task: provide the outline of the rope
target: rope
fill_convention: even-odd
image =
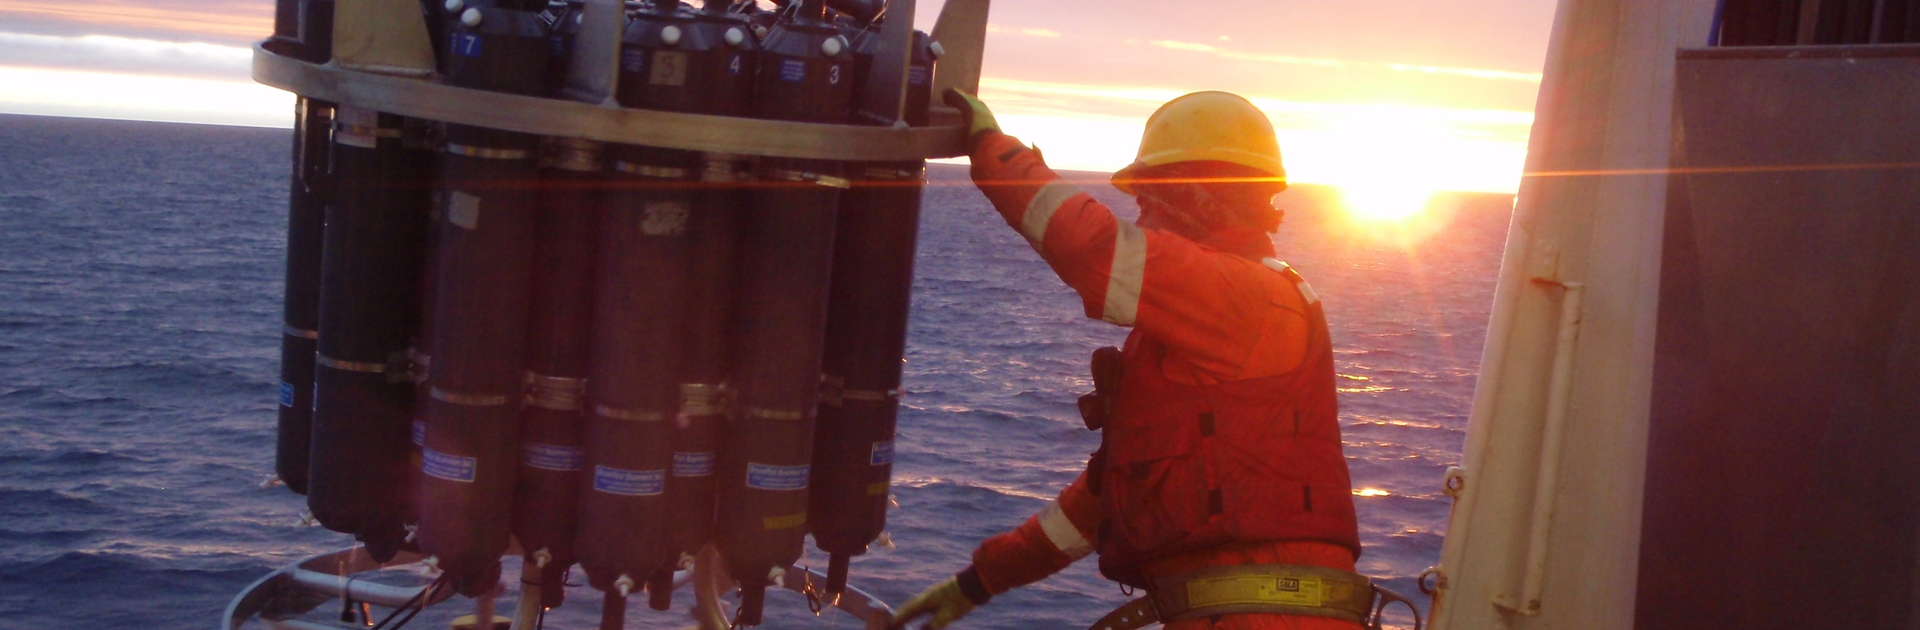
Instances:
[[[426,587],[400,607],[396,609],[371,628],[371,630],[394,630],[403,626],[425,608],[424,600],[429,600],[448,582],[448,574],[443,574]],[[387,625],[404,611],[409,613],[390,628]]]

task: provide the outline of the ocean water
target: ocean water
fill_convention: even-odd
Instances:
[[[255,578],[301,557],[350,545],[348,537],[301,524],[303,498],[262,484],[272,472],[289,131],[17,116],[0,116],[0,628],[212,628],[227,602]],[[1083,317],[1078,301],[967,182],[964,167],[934,165],[926,195],[897,456],[891,550],[877,549],[853,561],[854,584],[895,605],[966,564],[978,540],[1019,524],[1075,476],[1098,440],[1081,426],[1073,401],[1091,387],[1085,362],[1092,348],[1120,343],[1125,330]],[[1366,550],[1360,570],[1419,600],[1412,578],[1437,561],[1448,507],[1438,483],[1459,456],[1510,204],[1508,196],[1442,196],[1418,219],[1398,224],[1349,220],[1331,190],[1302,185],[1280,197],[1289,218],[1275,239],[1282,257],[1302,271],[1325,301],[1337,354],[1344,431]],[[957,626],[965,628],[1082,628],[1128,598],[1085,561],[1048,581],[998,597]],[[858,626],[844,615],[811,616],[797,594],[771,594],[767,628]],[[553,628],[592,628],[599,614],[595,594],[577,587],[547,621]],[[652,613],[636,602],[629,614],[631,627],[685,626],[683,613]],[[1134,211],[1126,197],[1087,174],[1088,188],[1126,217]],[[813,551],[803,563],[824,567],[825,557]],[[446,627],[424,615],[413,627]]]

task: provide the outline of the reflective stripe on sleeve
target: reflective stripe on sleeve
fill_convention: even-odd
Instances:
[[[1296,286],[1308,305],[1320,302],[1317,294],[1307,282],[1297,277],[1297,273],[1289,274],[1292,270],[1288,264],[1275,258],[1268,257],[1260,261],[1263,266],[1280,273]]]
[[[1074,561],[1091,554],[1093,550],[1092,546],[1080,533],[1064,512],[1056,500],[1035,516],[1050,543]]]
[[[1059,208],[1073,197],[1081,192],[1077,187],[1056,180],[1043,185],[1030,200],[1021,222],[1020,231],[1037,250],[1041,247],[1049,222]]]
[[[1115,219],[1116,227],[1114,251],[1105,298],[1102,319],[1111,323],[1126,326],[1133,325],[1136,319],[1143,280],[1147,243],[1145,233],[1136,226]]]
[[[1316,293],[1312,288],[1309,283],[1303,281],[1295,285],[1305,299],[1306,303],[1310,305],[1318,303],[1320,301]]]

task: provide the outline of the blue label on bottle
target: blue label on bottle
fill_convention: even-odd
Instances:
[[[479,57],[482,53],[482,38],[477,34],[461,32],[454,32],[452,36],[450,47],[456,54],[465,57]]]
[[[787,59],[782,61],[779,70],[779,76],[781,80],[788,82],[801,82],[805,80],[806,72],[806,65],[803,60],[793,59]]]
[[[644,48],[631,47],[622,49],[620,59],[620,67],[623,72],[635,73],[642,72],[645,67],[648,53]]]
[[[894,460],[894,441],[875,442],[872,446],[870,458],[870,465],[877,466],[891,465]]]
[[[664,492],[666,470],[654,470],[638,471],[596,466],[593,487],[597,491],[612,494],[630,496],[650,496],[659,495]]]
[[[446,454],[424,448],[422,470],[428,476],[456,482],[470,483],[474,481],[477,466],[475,458]]]
[[[674,456],[672,474],[681,477],[702,477],[714,475],[716,462],[716,452],[675,452]]]
[[[414,445],[424,447],[426,440],[426,424],[424,420],[420,419],[413,419],[411,423],[411,440]]]
[[[749,463],[746,485],[750,488],[773,491],[783,491],[802,490],[807,488],[809,479],[809,465],[787,466],[779,466],[754,463]]]
[[[293,384],[283,381],[279,387],[279,404],[284,407],[293,407],[295,402],[295,388]]]
[[[916,86],[926,85],[928,80],[928,69],[924,67],[915,66],[909,68],[908,84]]]
[[[539,469],[563,472],[579,471],[583,466],[584,458],[580,448],[567,446],[533,443],[523,445],[523,461],[527,466]]]

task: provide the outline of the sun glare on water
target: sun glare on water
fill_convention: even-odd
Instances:
[[[1397,222],[1419,214],[1428,206],[1436,192],[1432,189],[1415,186],[1348,185],[1341,188],[1342,206],[1355,217],[1364,220],[1382,222]]]

